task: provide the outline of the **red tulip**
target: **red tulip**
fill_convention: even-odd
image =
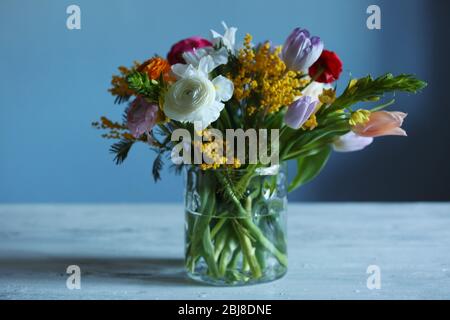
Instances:
[[[339,77],[342,71],[343,66],[342,62],[336,53],[327,50],[323,50],[321,55],[317,61],[309,68],[309,73],[310,77],[315,78],[315,81],[323,83],[330,83],[336,81]]]

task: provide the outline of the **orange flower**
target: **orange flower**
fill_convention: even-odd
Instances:
[[[148,60],[141,65],[137,70],[140,72],[146,72],[149,78],[154,80],[158,80],[162,74],[164,80],[168,82],[174,81],[174,77],[170,74],[171,66],[168,61],[164,59],[159,57],[155,57]]]

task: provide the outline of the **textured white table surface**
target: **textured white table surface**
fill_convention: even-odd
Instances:
[[[183,270],[183,211],[180,205],[0,205],[0,299],[433,299],[450,299],[450,204],[291,204],[289,206],[289,272],[283,279],[271,283],[244,287],[212,287],[199,284],[186,279]],[[81,290],[69,290],[66,286],[66,267],[77,264],[81,269]],[[366,270],[369,265],[378,265],[381,271],[381,289],[369,290],[366,285],[367,277]]]

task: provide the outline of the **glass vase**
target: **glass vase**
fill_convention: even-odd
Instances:
[[[251,284],[272,281],[283,276],[287,270],[287,247],[286,230],[287,208],[287,182],[286,165],[277,165],[263,168],[250,165],[245,169],[220,169],[202,170],[195,166],[188,167],[186,171],[185,210],[185,265],[189,278],[214,285],[230,286]]]

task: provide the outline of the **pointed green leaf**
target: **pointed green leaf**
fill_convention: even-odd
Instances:
[[[288,191],[291,192],[301,186],[311,181],[318,175],[325,165],[331,153],[331,147],[328,145],[315,154],[307,156],[301,156],[297,158],[297,174],[292,181],[289,186]]]

